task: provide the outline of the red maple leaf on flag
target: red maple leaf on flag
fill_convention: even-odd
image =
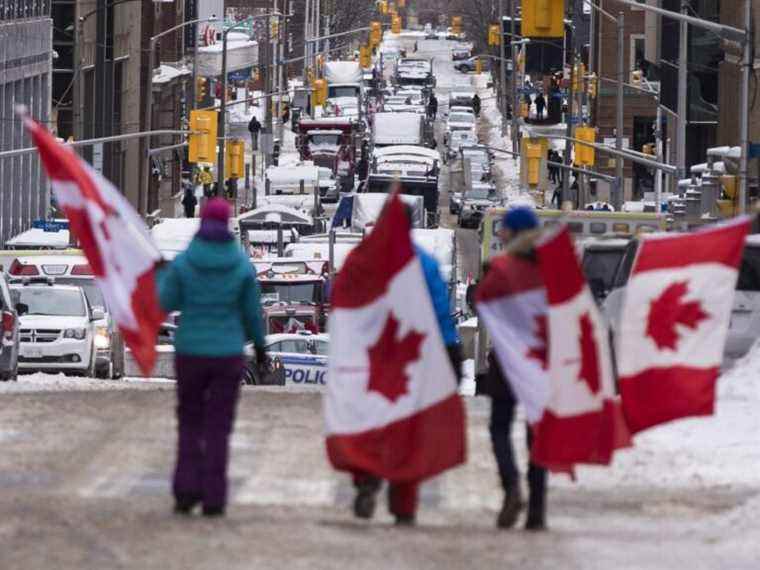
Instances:
[[[420,355],[420,347],[425,335],[413,330],[408,332],[402,339],[396,339],[399,324],[390,311],[384,327],[376,344],[369,348],[370,369],[369,374],[368,390],[377,392],[393,403],[404,394],[408,392],[407,387],[409,379],[406,374],[405,369],[411,363],[419,359]]]
[[[534,315],[535,325],[535,337],[539,339],[539,343],[530,347],[526,354],[528,358],[532,358],[537,360],[540,362],[543,369],[547,369],[548,365],[548,344],[547,323],[547,319],[546,315]]]
[[[667,348],[675,351],[680,336],[675,325],[682,325],[691,329],[695,330],[701,321],[706,319],[710,316],[703,310],[699,301],[684,302],[683,298],[688,292],[688,281],[673,282],[663,291],[659,297],[651,301],[647,324],[646,334],[653,339],[659,350]]]
[[[600,388],[600,370],[598,349],[594,335],[593,325],[588,311],[579,318],[580,330],[580,343],[581,365],[578,379],[585,381],[592,393],[597,394]]]

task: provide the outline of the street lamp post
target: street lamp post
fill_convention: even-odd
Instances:
[[[161,32],[153,36],[149,40],[148,57],[148,69],[147,88],[145,110],[145,131],[152,131],[152,103],[153,97],[152,92],[153,76],[153,72],[155,64],[155,49],[157,41],[161,38],[185,27],[189,25],[193,25],[204,22],[213,22],[218,19],[213,15],[209,18],[203,18],[191,20],[182,23]],[[141,186],[138,196],[139,208],[141,212],[147,212],[147,203],[150,185],[150,159],[148,151],[150,149],[151,139],[149,135],[146,139],[146,146],[143,158],[143,171],[144,191]]]

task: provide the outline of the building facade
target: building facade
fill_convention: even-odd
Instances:
[[[31,147],[31,142],[15,112],[16,105],[25,105],[33,117],[49,127],[53,126],[51,120],[51,90],[53,61],[51,7],[48,0],[5,0],[0,11],[0,116],[0,152]],[[0,158],[0,240],[5,241],[30,227],[33,220],[45,217],[50,205],[49,185],[42,171],[37,153],[26,153],[18,156]]]

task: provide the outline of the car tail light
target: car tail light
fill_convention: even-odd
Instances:
[[[2,323],[3,337],[6,339],[12,339],[15,322],[15,315],[8,311],[2,311]]]
[[[10,275],[19,276],[35,276],[39,275],[39,271],[35,265],[23,264],[18,259],[14,259],[10,267],[9,272]]]
[[[85,265],[80,264],[73,267],[71,271],[71,275],[75,275],[79,276],[86,275],[90,276],[94,274],[89,264],[83,264]]]

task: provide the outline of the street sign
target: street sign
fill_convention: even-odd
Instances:
[[[242,69],[228,72],[228,81],[244,81],[251,78],[252,74],[253,67],[249,67]]]
[[[751,159],[760,157],[760,143],[751,143],[750,141],[749,145],[748,158]]]
[[[56,232],[69,229],[69,221],[63,221],[45,220],[39,219],[41,220],[34,220],[32,223],[32,229],[41,229],[45,232]]]

